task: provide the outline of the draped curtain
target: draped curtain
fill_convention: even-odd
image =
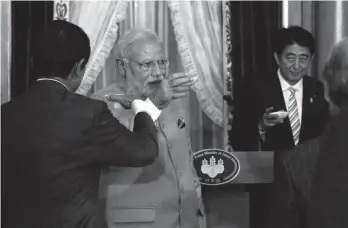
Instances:
[[[196,72],[199,78],[198,82],[194,88],[195,93],[191,93],[187,98],[182,99],[184,107],[187,113],[187,122],[191,135],[192,149],[196,151],[206,148],[219,148],[224,149],[224,131],[222,126],[223,120],[223,107],[222,96],[223,92],[222,57],[222,35],[221,2],[187,2],[183,4],[179,2],[151,1],[111,2],[70,2],[70,21],[82,27],[91,38],[92,56],[88,65],[79,93],[88,95],[102,89],[112,83],[120,83],[115,64],[115,54],[114,45],[118,38],[127,30],[134,27],[142,27],[155,31],[164,43],[165,51],[171,62],[169,71],[174,72]],[[109,44],[106,46],[102,38],[107,30],[111,30],[109,38]],[[111,10],[112,7],[120,9],[117,11]],[[110,15],[112,11],[114,15],[115,21]],[[96,18],[92,16],[96,14],[102,18]],[[102,50],[97,50],[98,44]],[[190,20],[190,24],[185,23]],[[122,7],[118,5],[123,3]]]
[[[1,63],[0,61],[1,84],[1,104],[2,104],[10,100],[10,86],[11,52],[11,2],[7,1],[2,1],[0,4],[0,26],[1,36],[0,57]]]
[[[129,2],[125,1],[69,1],[69,21],[79,26],[86,32],[90,39],[91,51],[91,56],[87,65],[84,77],[80,87],[77,92],[81,94],[86,95],[95,81],[105,64],[106,59],[108,58],[118,36],[118,22],[124,20],[127,7]]]
[[[223,120],[223,102],[222,98],[223,90],[223,73],[222,32],[222,9],[221,2],[211,1],[169,1],[168,4],[171,10],[173,24],[179,51],[181,56],[183,65],[186,71],[198,74],[198,81],[193,87],[202,108],[207,115],[217,124],[222,126]]]

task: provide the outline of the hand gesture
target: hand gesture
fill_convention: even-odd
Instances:
[[[140,99],[133,95],[117,94],[109,94],[111,95],[107,95],[106,98],[107,100],[113,102],[117,102],[121,104],[125,109],[131,109],[131,105],[134,100],[136,99]]]
[[[277,115],[272,114],[271,112],[273,109],[273,107],[270,107],[266,109],[261,120],[259,124],[259,128],[263,131],[267,131],[269,128],[274,126],[279,123],[283,123],[283,121],[285,117],[280,117]]]
[[[181,98],[187,95],[191,89],[191,86],[196,82],[197,78],[190,75],[186,73],[174,73],[174,74],[163,80],[159,89],[157,89],[153,92],[152,90],[151,92],[148,96],[153,103],[158,107],[156,108],[162,109],[168,106],[171,101],[176,99]]]

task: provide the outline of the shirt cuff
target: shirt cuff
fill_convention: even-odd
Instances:
[[[151,114],[152,119],[155,121],[157,120],[161,113],[161,109],[160,111],[152,102],[148,97],[145,101],[146,106],[148,109],[148,110]]]
[[[148,113],[151,117],[153,121],[156,121],[158,118],[161,112],[151,101],[149,98],[145,101],[139,100],[134,100],[131,105],[131,108],[136,116],[139,112],[144,112]]]

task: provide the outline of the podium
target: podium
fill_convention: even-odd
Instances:
[[[265,184],[273,182],[273,152],[257,151],[259,152],[231,152],[239,160],[240,166],[240,171],[236,178],[226,184],[213,186],[202,185],[202,191],[207,220],[207,228],[249,228],[249,220],[250,222],[249,209],[250,202],[249,193],[246,191],[246,187],[250,184]]]

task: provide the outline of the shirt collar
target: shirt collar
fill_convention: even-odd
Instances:
[[[69,87],[67,85],[60,81],[56,79],[52,78],[40,78],[36,80],[39,81],[53,81],[58,83],[65,87],[67,90],[68,91],[70,91]]]
[[[303,85],[303,78],[298,82],[294,85],[290,85],[282,76],[280,72],[280,69],[278,69],[277,73],[281,86],[283,92],[287,90],[291,87],[298,91],[300,91],[302,89]]]

